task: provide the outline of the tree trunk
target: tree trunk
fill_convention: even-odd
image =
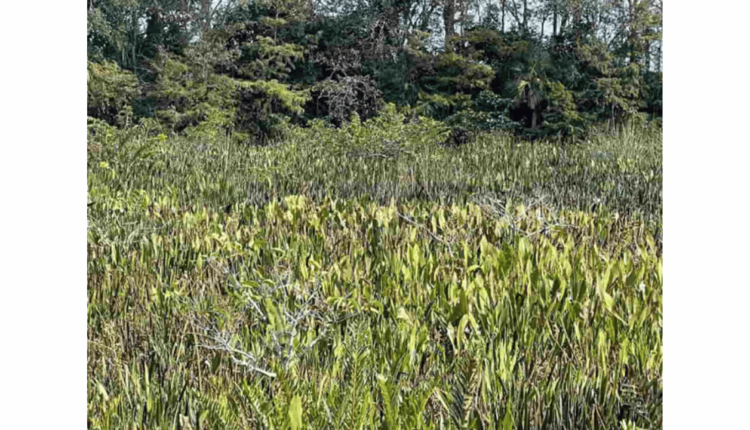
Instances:
[[[133,25],[133,32],[132,55],[132,66],[133,72],[137,74],[136,65],[136,48],[138,32],[138,21],[135,9],[133,11],[132,15]]]
[[[445,49],[446,53],[453,52],[453,48],[451,40],[455,34],[455,19],[456,7],[455,0],[444,0],[443,18],[445,31]]]
[[[556,6],[554,6],[553,13],[553,31],[552,35],[555,36],[557,35],[557,29],[558,19]]]
[[[524,13],[523,18],[524,24],[524,31],[528,33],[529,27],[529,19],[530,15],[529,11],[528,0],[524,0],[523,5],[524,3]]]
[[[211,24],[211,16],[210,12],[211,0],[201,0],[201,4],[202,26],[202,34],[210,30]]]
[[[183,47],[187,45],[188,41],[186,36],[185,31],[180,31],[180,35],[179,40],[180,47]],[[187,11],[186,0],[179,0],[178,9],[181,14],[183,14],[187,13]]]
[[[505,20],[506,4],[506,0],[501,0],[501,33],[503,33],[504,35],[505,29]]]
[[[468,9],[469,3],[467,0],[463,0],[460,6],[461,6],[461,10],[460,11],[461,15],[459,21],[460,19],[461,27],[461,31],[460,33],[462,37],[465,35],[465,21],[468,13]]]
[[[645,67],[646,71],[650,71],[651,67],[651,40],[645,40],[644,49],[645,59]],[[652,0],[645,0],[646,6],[646,12],[649,16],[653,11],[653,5]],[[650,37],[652,30],[652,26],[647,26],[644,30],[644,38]]]
[[[661,72],[662,66],[662,45],[660,40],[658,44],[657,43],[656,62],[657,62],[656,67],[657,72]]]
[[[635,46],[637,35],[636,30],[635,7],[635,0],[628,0],[628,13],[629,25],[628,42],[630,54],[630,64],[637,62],[636,54],[635,50]]]

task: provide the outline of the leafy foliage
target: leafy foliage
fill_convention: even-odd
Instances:
[[[661,117],[661,10],[657,3],[644,1],[623,2],[562,0],[485,5],[459,0],[428,2],[419,0],[363,2],[344,1],[322,4],[300,1],[210,2],[159,0],[106,0],[89,3],[88,37],[90,62],[114,61],[137,76],[142,96],[131,99],[134,120],[157,117],[176,133],[214,134],[223,129],[241,139],[263,142],[277,138],[287,122],[302,124],[311,119],[325,119],[341,127],[354,110],[365,121],[389,102],[464,129],[503,130],[531,138],[558,136],[582,139],[601,123],[613,130],[644,127],[647,121]],[[498,99],[512,99],[514,104],[492,109],[477,107],[490,92]],[[187,77],[177,77],[163,64],[165,56],[188,67]],[[204,89],[221,95],[199,95]],[[296,107],[304,97],[304,113]],[[179,100],[168,99],[171,91]],[[226,78],[238,81],[233,87]]]
[[[88,116],[102,120],[112,125],[128,126],[131,122],[133,114],[132,103],[139,93],[137,78],[131,73],[120,69],[116,63],[111,62],[95,63],[89,62],[87,66],[88,75],[87,82],[87,98]]]
[[[211,73],[201,71],[195,63],[188,65],[166,54],[157,58],[153,65],[158,77],[148,94],[154,103],[156,117],[165,126],[176,132],[196,133],[212,136],[221,128],[230,129],[234,123],[238,91],[235,83],[229,78]]]
[[[335,125],[342,125],[354,111],[360,118],[366,120],[376,115],[382,103],[381,95],[374,81],[370,77],[354,76],[340,78],[335,81],[330,79],[321,82],[312,89],[316,92],[314,113],[319,115],[324,112],[328,112],[326,116]]]
[[[477,428],[583,428],[594,420],[605,428],[659,428],[662,421],[662,298],[660,134],[615,139],[601,136],[589,144],[564,147],[542,141],[533,144],[496,135],[478,134],[476,141],[451,150],[438,145],[446,131],[423,137],[440,124],[426,117],[415,121],[391,104],[382,115],[361,123],[356,117],[338,129],[317,121],[308,128],[290,127],[284,145],[250,148],[227,139],[155,136],[146,123],[124,131],[103,124],[91,135],[88,168],[88,415],[90,428],[154,427],[213,428]]]
[[[272,0],[242,2],[106,0],[89,3],[88,227],[87,232],[88,428],[134,428],[451,429],[480,428],[660,428],[662,424],[662,221],[661,84],[659,11],[648,2],[577,1],[503,2],[485,10],[467,1],[292,2]],[[578,137],[578,145],[562,145],[559,137]],[[552,35],[544,33],[552,18]]]

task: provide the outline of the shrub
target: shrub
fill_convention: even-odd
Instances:
[[[516,130],[520,128],[520,124],[512,120],[509,113],[513,100],[500,97],[500,96],[488,90],[482,91],[474,101],[472,107],[463,110],[447,118],[445,123],[455,128],[480,131]]]
[[[552,136],[579,136],[583,134],[584,130],[584,119],[577,111],[572,92],[565,88],[563,84],[559,82],[545,82],[545,93],[548,103],[547,107],[544,113],[544,121],[542,124],[543,135]]]
[[[414,113],[409,107],[399,111],[394,104],[389,104],[376,116],[362,123],[357,113],[353,111],[350,121],[338,128],[332,127],[320,119],[309,121],[309,129],[293,128],[296,138],[319,148],[322,152],[358,158],[376,158],[387,159],[396,158],[402,155],[412,156],[427,146],[443,141],[448,130],[443,123],[426,117],[418,117],[414,120],[408,120]]]
[[[381,93],[378,89],[374,80],[367,76],[354,76],[350,77],[343,77],[336,80],[329,79],[319,83],[313,90],[314,94],[314,115],[326,114],[333,125],[340,126],[348,119],[352,112],[356,112],[361,119],[366,120],[376,115],[381,105]]]
[[[108,61],[100,63],[94,63],[89,61],[87,65],[88,72],[87,85],[87,113],[89,117],[100,119],[111,125],[128,126],[132,121],[132,105],[134,98],[138,96],[139,90],[137,78],[129,71],[121,70],[116,63]]]

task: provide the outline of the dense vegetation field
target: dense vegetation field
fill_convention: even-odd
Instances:
[[[486,428],[501,429],[661,428],[662,374],[661,133],[644,131],[615,137],[593,137],[588,143],[522,142],[500,135],[479,135],[475,142],[456,148],[443,148],[441,130],[429,121],[408,125],[395,114],[335,129],[320,126],[289,130],[282,144],[254,148],[222,138],[168,138],[138,127],[124,132],[100,127],[88,142],[88,412],[90,428],[207,429],[239,428],[346,429]]]

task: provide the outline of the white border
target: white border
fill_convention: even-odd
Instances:
[[[750,357],[747,352],[750,305],[747,201],[750,165],[748,132],[747,32],[748,6],[741,2],[707,2],[667,0],[665,10],[664,61],[665,86],[665,429],[729,429],[746,427]],[[2,193],[0,220],[4,232],[0,258],[0,313],[3,428],[82,428],[86,425],[85,212],[85,160],[84,97],[85,19],[83,2],[8,2],[3,8],[4,23],[0,28],[4,59],[0,74],[3,85],[2,120],[3,154],[0,158]]]
[[[54,1],[19,2],[3,3],[0,31],[3,49],[0,77],[2,84],[2,155],[0,161],[2,247],[0,251],[0,333],[1,428],[9,429],[86,429],[86,296],[86,196],[83,192],[86,183],[85,76],[86,44],[86,19],[84,2]]]
[[[713,2],[669,0],[665,6],[664,63],[665,80],[664,213],[665,292],[664,296],[665,334],[664,394],[665,430],[748,428],[748,376],[750,325],[750,272],[747,201],[750,167],[748,129],[748,36],[748,5],[743,2]]]

